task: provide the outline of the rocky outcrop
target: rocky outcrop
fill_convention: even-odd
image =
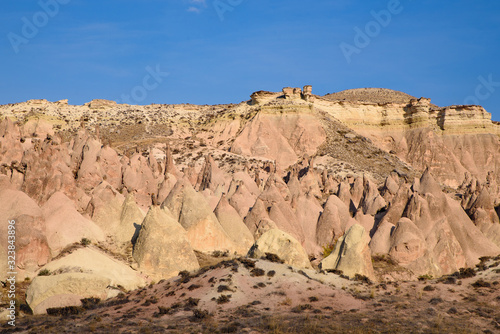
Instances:
[[[234,243],[234,244],[238,246],[237,253],[240,254],[245,255],[253,244],[255,242],[252,234],[241,218],[238,213],[229,203],[224,195],[223,195],[214,211],[217,218],[224,230]]]
[[[225,231],[217,219],[204,196],[200,193],[196,192],[188,181],[182,179],[177,182],[174,188],[162,204],[162,206],[168,208],[175,218],[187,232],[187,238],[190,244],[193,249],[202,252],[209,252],[225,250],[229,251],[231,254],[237,251],[237,247]]]
[[[89,108],[94,109],[107,109],[109,108],[116,107],[117,103],[114,101],[102,99],[93,99],[92,101],[88,103]]]
[[[310,114],[298,113],[293,112],[293,107],[290,113],[275,114],[260,112],[247,124],[236,138],[231,147],[231,152],[251,157],[260,157],[275,160],[281,168],[285,168],[295,163],[299,157],[305,154],[313,155],[326,138],[325,130],[316,118]]]
[[[107,278],[85,273],[67,273],[53,276],[39,276],[34,278],[26,293],[26,301],[32,310],[34,314],[45,314],[48,308],[70,306],[77,306],[81,305],[80,300],[86,298],[94,298],[105,299],[114,295],[110,293],[118,290],[107,289],[111,281]]]
[[[3,270],[0,274],[3,280],[8,272],[18,272],[18,279],[26,276],[30,276],[49,261],[52,255],[47,238],[46,222],[42,211],[35,202],[24,193],[20,191],[5,189],[0,190],[0,234],[6,237],[0,239],[0,245],[2,249],[7,250],[7,246],[9,225],[15,226],[15,250],[16,268],[7,268],[7,257],[0,258],[0,265]],[[11,220],[15,223],[10,224]]]
[[[248,256],[256,258],[265,257],[267,252],[276,255],[287,264],[297,268],[312,268],[306,252],[297,240],[290,235],[278,229],[270,229],[261,236],[250,250]]]
[[[321,261],[320,266],[321,270],[339,270],[349,277],[353,277],[357,274],[365,276],[372,280],[376,280],[371,260],[371,253],[368,244],[370,240],[368,233],[361,225],[355,224],[347,231],[345,235],[340,238],[337,242],[334,249],[330,255]]]
[[[175,277],[181,270],[186,270],[190,271],[198,269],[199,265],[193,250],[189,243],[187,233],[166,208],[161,209],[159,206],[152,206],[148,212],[141,226],[140,232],[133,251],[133,256],[139,265],[139,270],[156,279]]]
[[[145,285],[145,281],[137,273],[128,266],[95,249],[89,248],[80,248],[69,254],[48,264],[42,268],[50,274],[50,276],[36,276],[26,291],[26,301],[35,314],[44,314],[48,308],[82,305],[80,300],[84,298],[94,298],[105,299],[116,296],[120,292],[119,288],[133,290]]]
[[[46,224],[46,235],[49,247],[50,247],[52,256],[56,256],[67,246],[71,244],[80,242],[84,238],[94,242],[105,241],[105,235],[99,226],[90,220],[83,217],[76,209],[73,202],[61,192],[55,192],[44,205],[42,209]]]

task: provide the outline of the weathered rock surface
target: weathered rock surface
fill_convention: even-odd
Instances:
[[[320,266],[321,270],[340,270],[346,275],[353,278],[356,274],[363,275],[372,280],[375,280],[375,276],[371,260],[371,253],[368,245],[370,238],[367,231],[360,224],[355,224],[347,231],[345,235],[340,238],[337,242],[334,249],[330,255],[321,261]]]
[[[231,254],[237,251],[237,247],[222,227],[203,195],[195,191],[191,185],[185,180],[181,179],[177,183],[174,188],[164,202],[162,206],[168,208],[173,215],[187,232],[187,238],[190,244],[193,249],[202,252],[212,252],[216,250],[228,250]]]
[[[0,264],[4,271],[0,274],[3,280],[7,272],[14,271],[19,271],[18,279],[24,276],[32,276],[38,269],[49,261],[52,255],[47,238],[46,224],[42,211],[35,202],[23,192],[7,189],[0,190],[0,233],[3,237],[0,241],[0,246],[4,251],[8,249],[8,239],[9,221],[15,221],[15,250],[16,268],[7,270],[7,257],[0,258]]]
[[[161,209],[159,206],[152,206],[148,212],[141,226],[140,232],[134,248],[133,256],[139,265],[139,269],[143,272],[156,279],[167,278],[177,275],[180,271],[185,270],[191,271],[200,268],[195,255],[188,241],[187,233],[166,208]]]
[[[252,234],[241,218],[238,213],[229,203],[224,195],[223,195],[214,211],[217,218],[224,230],[238,248],[236,253],[244,255],[248,253],[248,251],[255,241]]]
[[[81,305],[80,300],[86,298],[95,298],[104,299],[116,295],[117,290],[108,288],[111,282],[109,278],[91,274],[81,273],[67,273],[53,276],[38,276],[34,278],[26,293],[26,300],[34,314],[45,314],[47,308],[66,306]]]
[[[133,270],[130,266],[115,259],[99,250],[92,247],[83,247],[75,250],[71,253],[53,261],[44,266],[41,270],[47,269],[52,275],[47,277],[55,277],[60,274],[69,273],[84,273],[109,279],[108,286],[117,288],[120,286],[127,290],[133,290],[145,285],[145,280],[141,277],[137,271]]]
[[[299,268],[312,268],[306,252],[297,240],[290,235],[278,229],[270,229],[261,236],[250,250],[248,256],[256,258],[265,257],[267,253],[275,254],[287,264]]]
[[[57,256],[64,247],[77,242],[84,238],[94,242],[105,241],[105,235],[99,226],[90,220],[83,217],[76,209],[73,202],[65,195],[61,192],[55,192],[44,205],[42,209],[46,224],[46,235],[52,256]]]

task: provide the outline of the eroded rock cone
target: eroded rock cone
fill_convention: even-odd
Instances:
[[[145,216],[144,212],[142,211],[136,203],[135,198],[133,194],[128,194],[123,202],[120,217],[120,222],[115,234],[114,233],[115,238],[118,243],[129,244],[132,242],[133,238],[138,230]]]
[[[200,268],[193,250],[188,240],[187,233],[166,208],[161,208],[157,206],[151,206],[142,223],[138,238],[134,246],[133,256],[139,265],[139,269],[150,276],[156,279],[173,277],[183,270],[191,271]]]
[[[228,251],[232,254],[238,249],[220,224],[204,196],[194,190],[192,186],[185,179],[181,179],[177,183],[174,188],[161,206],[168,208],[175,218],[187,232],[187,237],[193,249],[201,252]]]
[[[316,232],[316,240],[318,245],[322,247],[328,247],[331,245],[343,235],[349,227],[356,223],[351,217],[347,206],[336,195],[330,195],[327,200],[324,206],[324,209],[318,221]]]
[[[487,238],[500,247],[500,221],[494,206],[493,200],[489,192],[487,187],[482,187],[479,194],[473,203],[467,211],[468,215],[473,220],[475,224]]]
[[[485,236],[471,221],[459,203],[445,195],[430,173],[427,168],[418,184],[411,187],[416,190],[410,199],[402,216],[409,218],[422,232],[427,242],[428,247],[432,244],[433,248],[428,248],[434,258],[448,258],[451,263],[443,261],[435,261],[436,266],[440,262],[445,264],[441,269],[440,274],[448,274],[443,269],[448,268],[456,268],[461,265],[472,266],[478,263],[480,256],[493,256],[500,253],[500,249]],[[459,243],[462,252],[457,251],[454,239]],[[439,249],[444,250],[444,254],[439,254]],[[447,235],[451,236],[448,238],[442,238]]]
[[[42,211],[35,202],[24,193],[20,191],[5,189],[0,190],[0,218],[2,223],[0,225],[0,231],[4,238],[1,238],[0,243],[1,248],[5,256],[0,259],[0,263],[2,271],[0,274],[1,279],[5,280],[7,272],[18,271],[18,279],[24,276],[30,276],[49,261],[51,257],[51,253],[46,234],[46,224]],[[8,228],[10,221],[14,221],[16,236],[16,268],[12,269],[7,269],[7,242]]]
[[[340,270],[346,275],[353,278],[356,274],[363,275],[374,281],[376,280],[371,260],[371,252],[368,245],[370,238],[365,229],[360,224],[355,224],[348,230],[346,234],[339,239],[336,244],[334,249],[330,255],[321,261],[320,265],[320,269],[325,270]]]
[[[237,250],[238,254],[245,255],[253,244],[255,242],[252,234],[241,218],[238,213],[229,203],[224,195],[223,195],[214,211],[217,218],[224,230],[239,249]]]
[[[49,246],[51,250],[52,256],[56,256],[67,246],[71,244],[80,242],[83,237],[94,242],[105,240],[105,234],[100,227],[90,220],[83,217],[76,209],[73,202],[65,195],[61,192],[55,192],[42,208],[46,223],[46,234]]]

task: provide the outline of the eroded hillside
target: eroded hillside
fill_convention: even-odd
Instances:
[[[379,284],[456,274],[500,253],[500,225],[497,208],[500,203],[498,126],[491,122],[490,114],[478,106],[456,106],[440,108],[426,100],[384,90],[355,91],[322,97],[313,95],[310,85],[303,89],[286,88],[280,93],[258,91],[241,104],[209,106],[181,105],[130,106],[97,99],[82,106],[68,106],[67,101],[49,102],[43,100],[0,106],[0,226],[5,236],[9,219],[17,222],[17,280],[30,282],[24,299],[35,314],[45,314],[49,309],[80,304],[83,298],[107,299],[183,273],[196,271],[221,261],[245,256],[275,260],[310,275],[327,275],[321,284],[339,287],[335,280],[361,279]],[[6,240],[1,240],[0,266],[7,266]],[[498,302],[493,299],[490,306],[498,309]]]

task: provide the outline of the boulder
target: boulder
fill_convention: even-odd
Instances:
[[[270,229],[260,237],[249,251],[248,256],[255,258],[259,258],[264,256],[268,253],[275,254],[287,264],[297,268],[311,269],[312,268],[305,250],[297,240],[292,236],[278,229]]]
[[[139,273],[131,268],[130,266],[115,259],[97,249],[90,247],[82,247],[68,254],[45,265],[41,270],[45,269],[56,275],[48,277],[56,277],[61,274],[68,273],[84,273],[108,279],[110,287],[122,287],[127,290],[134,290],[145,285],[144,279],[140,277]]]
[[[26,292],[26,301],[35,315],[46,313],[47,308],[67,306],[77,306],[81,304],[80,300],[86,298],[93,298],[106,299],[117,295],[118,290],[110,287],[110,279],[98,275],[83,273],[67,273],[53,276],[39,276],[35,277]]]

